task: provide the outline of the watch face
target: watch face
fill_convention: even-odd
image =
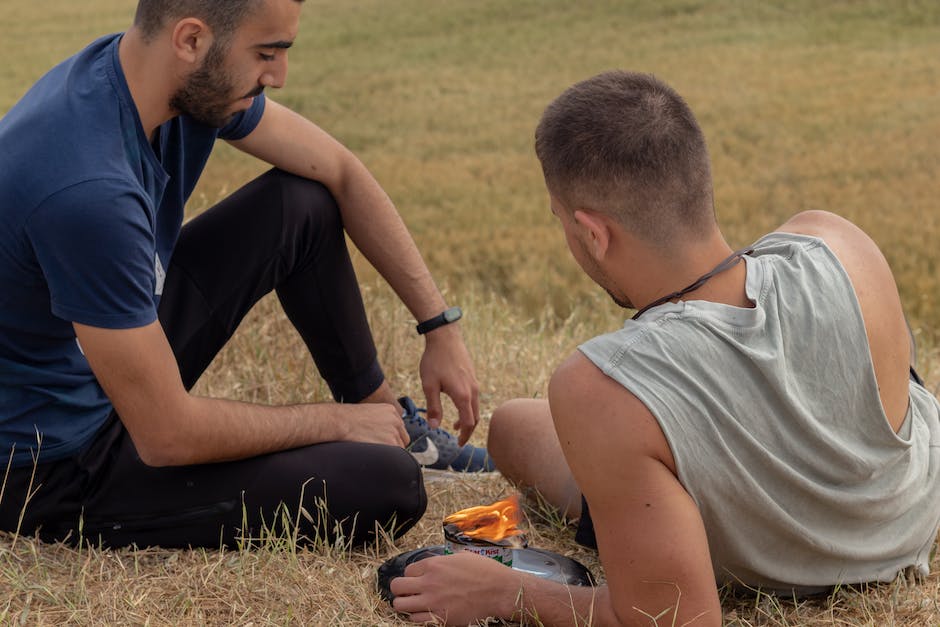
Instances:
[[[445,321],[449,323],[460,319],[461,313],[460,309],[456,308],[451,308],[443,312],[443,316]]]

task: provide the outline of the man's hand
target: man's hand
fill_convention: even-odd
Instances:
[[[389,587],[395,596],[393,606],[396,611],[407,613],[413,622],[437,621],[449,625],[465,625],[489,617],[525,622],[530,616],[545,626],[584,627],[591,625],[614,625],[619,623],[610,611],[607,587],[568,586],[508,567],[492,559],[468,552],[432,557],[408,565],[403,576],[393,579]]]
[[[362,403],[354,405],[334,405],[351,411],[355,413],[343,422],[344,434],[339,439],[343,441],[373,443],[402,447],[406,447],[409,442],[409,437],[402,420],[400,407],[385,403]]]
[[[427,421],[432,428],[439,427],[443,416],[442,404],[440,396],[442,392],[450,396],[460,416],[454,426],[459,432],[458,442],[461,446],[466,443],[479,421],[479,386],[470,356],[456,324],[449,324],[434,330],[426,334],[426,347],[420,363],[420,374],[427,405]]]
[[[521,591],[520,573],[492,559],[467,552],[462,552],[452,555],[432,557],[411,564],[404,570],[404,576],[393,579],[389,586],[395,597],[392,605],[396,611],[408,613],[411,621],[419,623],[424,622],[442,621],[448,625],[465,625],[484,617],[510,618],[516,607],[515,602]]]

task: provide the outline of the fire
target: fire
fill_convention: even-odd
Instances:
[[[478,506],[464,509],[447,516],[444,520],[444,525],[451,524],[456,526],[462,534],[470,538],[479,538],[494,541],[499,541],[505,538],[519,535],[523,533],[517,526],[521,519],[518,495],[514,495],[506,499],[498,501],[490,505]]]

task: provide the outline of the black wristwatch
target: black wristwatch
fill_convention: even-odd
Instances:
[[[460,320],[462,316],[462,310],[458,307],[454,306],[447,309],[440,314],[418,324],[416,328],[418,334],[425,334],[440,327]]]

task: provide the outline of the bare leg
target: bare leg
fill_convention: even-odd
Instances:
[[[508,480],[525,492],[536,490],[546,502],[570,519],[579,518],[581,511],[581,493],[567,464],[557,437],[547,401],[535,399],[514,399],[503,404],[493,414],[490,422],[487,448],[497,467]]]

